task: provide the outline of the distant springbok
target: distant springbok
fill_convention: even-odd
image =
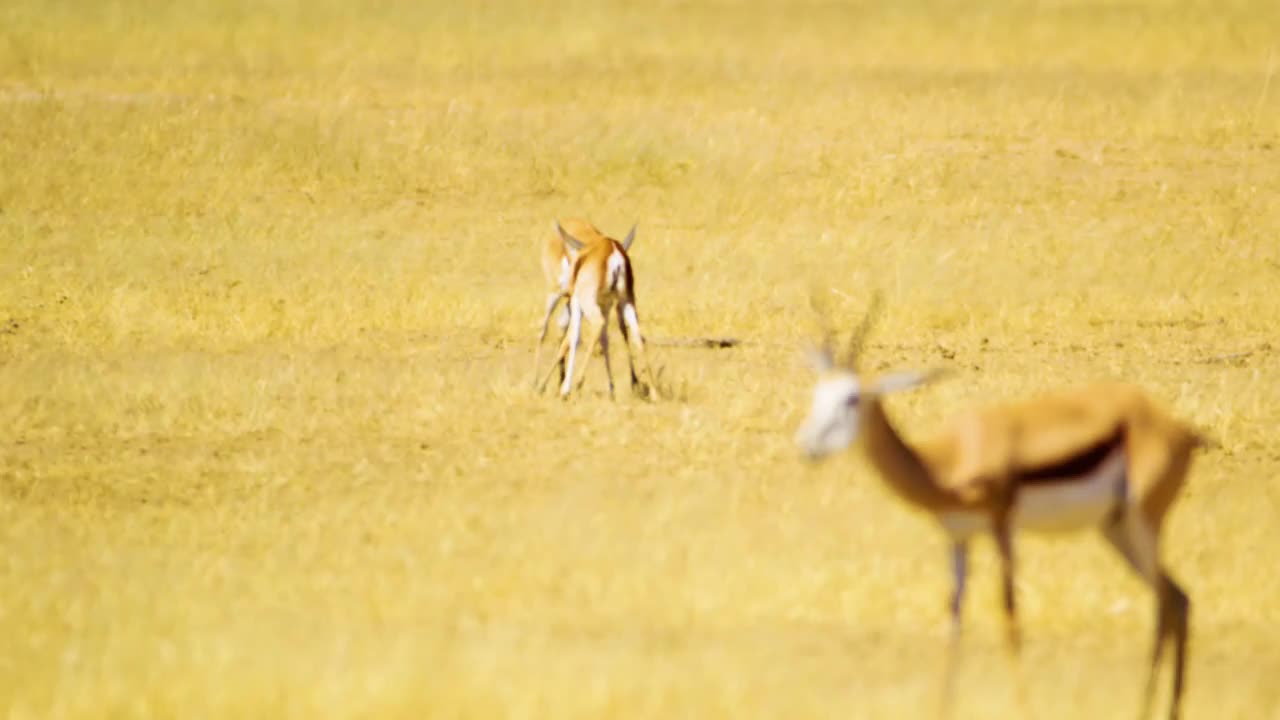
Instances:
[[[1015,609],[1013,531],[1066,531],[1098,528],[1111,546],[1152,589],[1158,602],[1155,638],[1142,709],[1144,717],[1150,714],[1155,682],[1166,641],[1172,640],[1174,652],[1173,687],[1169,718],[1178,718],[1185,677],[1191,600],[1160,562],[1160,539],[1165,517],[1180,492],[1191,465],[1193,451],[1205,443],[1193,429],[1163,412],[1137,387],[1119,384],[1097,384],[1017,403],[989,406],[962,416],[951,431],[909,444],[892,425],[883,405],[884,395],[928,383],[935,374],[906,372],[869,379],[856,370],[863,340],[879,307],[878,299],[854,334],[847,359],[841,364],[832,356],[830,333],[814,361],[820,377],[814,390],[811,413],[796,435],[808,457],[815,460],[847,447],[861,433],[866,454],[882,479],[899,498],[935,517],[950,538],[954,589],[951,598],[952,634],[943,695],[943,708],[949,707],[959,648],[969,540],[984,531],[993,534],[1001,561],[1008,646],[1016,663],[1021,639]]]
[[[574,264],[578,255],[578,249],[570,245],[562,236],[560,228],[585,246],[610,240],[586,219],[567,218],[557,222],[540,244],[540,258],[546,289],[545,312],[535,354],[533,385],[538,388],[540,357],[551,319],[562,300],[566,301],[557,320],[563,336],[567,331],[570,320],[570,315],[568,299]],[[628,249],[634,238],[634,225],[624,241],[624,250]],[[564,363],[562,359],[557,363],[562,383],[564,378]]]
[[[556,298],[548,296],[546,316],[535,360],[535,374],[548,321],[561,297],[569,297],[569,328],[562,340],[556,363],[561,367],[560,395],[567,398],[573,387],[575,359],[582,335],[584,319],[588,326],[586,336],[589,340],[577,386],[584,383],[594,341],[598,338],[604,358],[610,397],[615,393],[608,348],[608,314],[616,308],[619,328],[627,345],[632,390],[643,395],[656,390],[646,354],[635,303],[635,278],[627,251],[634,240],[635,226],[621,242],[604,236],[586,222],[574,228],[586,238],[578,238],[558,221],[554,227],[566,253],[557,259],[550,242],[544,246],[543,259],[544,273],[551,267],[559,267],[563,278],[563,268],[571,262],[567,285],[560,285]],[[649,385],[642,384],[636,372],[635,354],[639,356]],[[549,382],[553,368],[539,384],[539,391]]]

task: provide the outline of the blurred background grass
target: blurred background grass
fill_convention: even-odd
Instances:
[[[874,287],[886,289],[890,307],[871,345],[872,364],[954,366],[957,380],[894,402],[903,424],[921,433],[967,405],[1106,376],[1135,380],[1223,444],[1202,458],[1168,530],[1167,557],[1197,601],[1188,716],[1280,717],[1279,585],[1269,568],[1280,543],[1274,330],[1280,318],[1278,8],[1263,2],[776,3],[772,2],[557,3],[35,2],[12,0],[0,8],[0,630],[0,705],[10,717],[193,716],[560,716],[906,717],[931,712],[945,631],[943,539],[924,519],[902,510],[853,459],[808,470],[789,444],[811,386],[798,352],[816,331],[807,295],[816,288],[851,325]],[[526,390],[541,301],[535,243],[553,216],[585,213],[610,233],[641,223],[634,254],[642,320],[651,339],[728,334],[746,342],[731,352],[651,347],[677,398],[659,405],[602,398],[603,378],[567,406]],[[1152,620],[1148,594],[1095,539],[1026,540],[1021,560],[1031,694],[1039,717],[1126,717],[1135,710]],[[1000,647],[990,554],[979,553],[960,716],[1018,717]]]

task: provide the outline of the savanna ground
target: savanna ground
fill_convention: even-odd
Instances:
[[[8,0],[0,12],[0,709],[6,717],[915,717],[932,713],[946,632],[946,549],[938,530],[894,501],[853,453],[810,469],[790,441],[812,386],[800,352],[817,332],[810,292],[850,327],[877,286],[889,304],[867,353],[871,366],[949,366],[952,380],[892,402],[909,433],[925,433],[967,405],[1099,378],[1131,379],[1221,442],[1201,458],[1167,527],[1166,558],[1195,599],[1189,718],[1280,718],[1280,459],[1276,331],[1280,311],[1280,7],[1267,2],[784,3],[780,2],[356,3]],[[1152,623],[1151,597],[1097,539],[1024,539],[1020,559],[1029,695],[1037,718],[1130,717],[1136,712]],[[598,361],[585,393],[567,403],[529,392],[542,292],[535,241],[560,214],[586,214],[613,234],[641,221],[634,254],[641,315],[668,400],[606,399]],[[992,550],[977,554],[958,716],[1021,718],[1003,648]],[[741,347],[711,352],[656,343],[705,335],[741,337]]]

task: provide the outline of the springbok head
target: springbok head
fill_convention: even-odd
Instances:
[[[859,365],[867,337],[883,308],[883,297],[876,292],[866,313],[851,335],[843,358],[838,358],[833,349],[834,334],[825,312],[815,306],[823,323],[824,335],[822,345],[810,354],[811,363],[818,375],[809,416],[797,431],[796,440],[808,458],[815,461],[849,446],[858,436],[861,413],[867,402],[885,394],[909,389],[927,383],[940,373],[934,372],[901,372],[870,378],[860,373]]]

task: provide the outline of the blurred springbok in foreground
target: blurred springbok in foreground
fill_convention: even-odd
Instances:
[[[1156,677],[1167,641],[1173,644],[1173,683],[1169,718],[1178,718],[1185,680],[1190,600],[1160,561],[1160,537],[1166,515],[1181,490],[1191,464],[1193,451],[1205,443],[1193,429],[1163,412],[1139,388],[1121,384],[1098,384],[1018,402],[981,408],[960,417],[952,429],[920,442],[907,442],[899,433],[884,410],[885,395],[929,383],[938,372],[901,372],[870,378],[858,371],[862,346],[881,306],[879,294],[853,335],[845,359],[833,356],[830,325],[822,348],[813,357],[819,375],[809,416],[797,432],[797,441],[813,461],[848,447],[860,435],[870,463],[893,492],[905,502],[935,517],[950,539],[954,588],[951,597],[952,632],[942,696],[944,713],[949,708],[961,637],[961,612],[967,574],[969,540],[982,533],[991,533],[999,550],[1008,646],[1016,667],[1020,644],[1014,592],[1014,530],[1065,531],[1100,529],[1103,538],[1153,590],[1157,603],[1155,638],[1141,712],[1150,715]]]

